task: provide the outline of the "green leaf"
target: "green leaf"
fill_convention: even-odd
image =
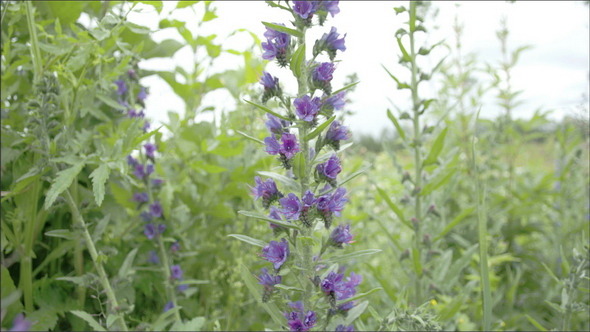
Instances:
[[[360,175],[364,173],[371,168],[371,165],[368,165],[362,169],[351,174],[350,174],[342,179],[339,183],[339,185],[343,185]]]
[[[325,259],[325,262],[331,262],[331,263],[350,259],[365,256],[374,254],[383,251],[380,249],[364,249],[366,250],[361,250],[353,252],[348,254],[335,256]]]
[[[284,284],[276,284],[275,286],[276,288],[288,291],[292,291],[305,292],[303,289],[295,287],[283,285]]]
[[[348,311],[344,324],[344,325],[348,325],[352,324],[354,320],[358,318],[366,309],[369,303],[368,301],[363,301]]]
[[[171,57],[181,48],[186,45],[178,41],[171,39],[166,39],[159,43],[154,47],[145,52],[143,56],[146,59],[161,57]]]
[[[102,164],[91,173],[90,177],[92,180],[94,197],[95,197],[96,204],[100,207],[103,201],[105,193],[105,184],[109,177],[110,169],[107,164]]]
[[[69,188],[69,187],[85,165],[85,161],[81,161],[71,167],[61,171],[57,173],[57,177],[55,178],[53,183],[47,192],[44,207],[47,211],[53,204],[59,195]]]
[[[400,136],[404,141],[406,138],[406,136],[404,131],[400,125],[395,117],[389,109],[387,109],[387,115],[396,128]]]
[[[403,212],[390,198],[384,190],[379,187],[376,187],[378,192],[380,195],[385,201],[392,211],[394,212],[401,222],[409,228],[413,230],[414,229],[410,223],[410,222],[405,219]]]
[[[77,237],[71,230],[67,229],[56,229],[54,230],[48,231],[44,233],[46,236],[53,237],[62,238],[70,240],[74,239]]]
[[[22,311],[23,306],[19,299],[21,295],[21,291],[16,288],[8,270],[2,263],[0,266],[0,281],[1,305],[2,311],[6,310],[6,315],[3,317],[12,319],[15,315]],[[4,220],[2,223],[4,224]]]
[[[122,279],[126,278],[126,277],[132,273],[131,268],[136,255],[138,250],[138,248],[134,248],[126,257],[118,272],[118,277]]]
[[[276,220],[268,217],[260,213],[256,212],[240,210],[238,213],[243,215],[249,217],[268,222],[278,225],[293,229],[301,230],[300,227],[296,226],[295,224],[284,221]]]
[[[153,6],[159,14],[162,11],[163,5],[162,1],[135,1],[133,2],[142,3],[148,5]],[[183,0],[182,2],[184,2]]]
[[[235,131],[242,136],[253,141],[263,145],[265,145],[265,143],[263,141],[249,135],[239,130]]]
[[[549,331],[544,327],[537,321],[534,318],[527,314],[525,314],[526,317],[532,325],[534,325],[538,330],[543,331]]]
[[[400,50],[402,53],[402,60],[409,62],[411,61],[411,57],[410,56],[403,45],[402,40],[401,42],[401,37],[397,37],[396,39]]]
[[[293,54],[291,58],[290,64],[290,68],[295,76],[295,77],[299,78],[301,75],[302,66],[304,65],[304,63],[306,48],[304,42]]]
[[[244,99],[244,101],[262,110],[279,118],[284,120],[291,121],[288,117],[283,116],[273,111],[266,107]]]
[[[180,9],[188,7],[193,5],[201,1],[196,0],[198,1],[191,1],[181,0],[183,1],[178,1],[176,8],[176,9]]]
[[[452,167],[447,169],[431,181],[425,185],[423,189],[419,193],[420,196],[425,196],[429,194],[443,185],[450,181],[453,175],[456,173],[457,169],[456,167]]]
[[[325,121],[315,129],[311,132],[305,137],[305,140],[309,141],[317,136],[327,127],[335,120],[336,116],[337,115],[333,115],[332,117]]]
[[[337,305],[340,305],[348,302],[357,300],[367,296],[373,293],[384,289],[380,287],[376,287],[378,288],[374,288],[366,292],[358,294],[352,297],[348,298],[347,299],[338,301]]]
[[[444,128],[440,133],[433,144],[433,145],[428,155],[424,161],[422,166],[427,166],[431,164],[437,163],[437,159],[443,148],[447,131],[448,128]]]
[[[342,88],[335,91],[333,91],[331,95],[334,95],[338,93],[349,89],[355,86],[361,82],[359,81],[352,83]]]
[[[75,315],[87,322],[92,329],[96,331],[106,331],[106,329],[97,322],[91,315],[86,312],[77,310],[71,310],[70,312]]]
[[[410,85],[406,83],[402,83],[397,77],[392,74],[391,73],[386,67],[382,65],[382,66],[384,69],[389,75],[397,84],[397,89],[411,89],[411,87]]]
[[[280,32],[286,33],[293,36],[298,38],[302,38],[303,36],[304,35],[300,32],[296,30],[279,25],[267,22],[262,22],[266,27],[274,30]]]
[[[433,241],[437,241],[443,237],[451,230],[463,220],[467,217],[472,214],[472,213],[475,209],[474,207],[470,207],[464,210],[458,215],[448,224],[445,227],[433,240]]]
[[[196,317],[191,320],[186,322],[178,321],[175,322],[170,329],[170,331],[200,331],[205,322],[205,317]]]
[[[257,173],[263,176],[269,177],[273,179],[278,181],[283,184],[287,187],[292,191],[297,192],[301,191],[301,185],[296,181],[284,175],[272,172],[262,171],[258,171]]]
[[[245,235],[237,234],[230,234],[226,236],[232,237],[249,244],[261,247],[264,247],[268,244],[262,241]]]
[[[247,287],[255,298],[256,300],[279,326],[284,326],[284,318],[277,306],[273,303],[263,303],[262,301],[261,286],[257,283],[255,278],[245,265],[241,264],[240,272],[243,279]]]
[[[122,111],[126,110],[126,108],[125,107],[106,95],[99,93],[98,94],[97,92],[96,97],[109,106],[115,109]]]

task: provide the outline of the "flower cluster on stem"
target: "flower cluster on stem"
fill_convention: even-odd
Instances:
[[[340,35],[334,26],[315,43],[312,50],[313,60],[307,61],[305,51],[305,35],[308,28],[315,24],[323,25],[329,15],[334,16],[339,12],[338,1],[293,1],[279,7],[290,12],[294,18],[294,29],[278,23],[266,24],[266,41],[262,43],[263,59],[277,61],[279,67],[290,67],[298,84],[298,91],[296,96],[286,96],[280,85],[279,79],[267,72],[263,72],[260,81],[263,88],[262,98],[263,104],[275,97],[285,110],[267,113],[265,123],[269,133],[264,142],[267,153],[277,157],[278,165],[286,169],[290,184],[297,183],[300,191],[288,192],[294,188],[281,181],[277,182],[272,178],[255,177],[251,191],[255,199],[261,201],[262,208],[268,211],[268,219],[277,221],[268,223],[276,238],[263,247],[260,257],[271,264],[261,270],[258,279],[263,291],[262,300],[266,302],[290,297],[291,302],[277,304],[284,309],[285,323],[283,327],[298,331],[326,328],[334,316],[346,314],[356,303],[346,300],[354,296],[362,277],[352,272],[346,278],[342,268],[328,267],[323,260],[325,254],[333,253],[351,243],[353,238],[348,223],[333,227],[335,217],[339,217],[348,200],[346,188],[340,186],[341,161],[338,155],[341,141],[351,138],[349,130],[336,118],[345,105],[345,90],[332,92],[332,81],[336,67],[334,60],[338,51],[345,51],[345,36]],[[299,291],[280,296],[273,296],[284,289],[275,285],[293,283]],[[337,330],[352,331],[354,326],[338,325]],[[324,56],[330,61],[316,62],[316,58]],[[325,236],[318,236],[321,231]]]

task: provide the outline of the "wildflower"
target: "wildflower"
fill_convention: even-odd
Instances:
[[[123,95],[128,92],[128,88],[124,80],[120,79],[114,82],[117,86],[117,92],[115,92],[119,95]]]
[[[333,63],[329,62],[324,62],[315,67],[312,73],[312,77],[314,81],[324,82],[333,80],[333,74],[335,70],[335,66]]]
[[[329,110],[327,111],[342,110],[345,105],[345,96],[346,92],[342,91],[323,100],[322,104],[321,105],[322,109]]]
[[[286,317],[288,321],[288,325],[291,331],[308,331],[315,326],[316,320],[317,319],[315,311],[309,311],[305,312],[301,301],[289,303],[289,306],[296,310],[289,313],[285,313],[285,317]]]
[[[269,131],[274,134],[278,134],[279,135],[283,133],[290,124],[290,121],[287,121],[279,118],[271,114],[268,113],[266,114],[268,119],[265,123],[266,126]]]
[[[337,50],[344,51],[346,50],[344,37],[345,39],[346,35],[340,38],[340,36],[337,32],[336,28],[332,27],[330,32],[328,34],[324,33],[322,37],[318,40],[316,42],[313,49],[313,55],[315,56],[323,51],[327,52],[331,62],[334,60]]]
[[[129,69],[127,72],[128,76],[132,79],[137,80],[137,75],[135,70],[133,69]]]
[[[160,262],[160,260],[156,252],[156,251],[153,250],[149,252],[149,256],[148,261],[149,262],[153,264],[159,264]]]
[[[177,289],[179,292],[183,292],[189,288],[189,285],[187,284],[180,284],[177,287]],[[182,281],[181,279],[180,281]]]
[[[336,189],[332,195],[323,195],[318,198],[317,203],[317,209],[320,215],[324,221],[326,229],[330,227],[333,217],[333,215],[340,216],[340,212],[344,209],[344,204],[348,201],[345,196],[346,192],[345,188],[339,187],[341,188]]]
[[[153,218],[153,217],[150,212],[146,211],[142,211],[144,212],[141,212],[140,216],[143,221],[148,222],[152,220]]]
[[[274,268],[278,271],[281,267],[286,261],[288,257],[289,253],[289,246],[287,241],[283,238],[280,242],[275,241],[271,241],[268,245],[263,248],[262,257],[272,263]]]
[[[280,213],[279,215],[280,210],[275,206],[271,206],[270,209],[269,218],[271,218],[280,221],[282,220]],[[269,227],[274,230],[279,230],[283,227],[273,223],[269,223]]]
[[[178,241],[177,241],[172,244],[171,243],[170,249],[172,252],[176,252],[180,250],[180,245]]]
[[[147,223],[144,229],[144,233],[148,239],[152,239],[156,236],[161,234],[165,231],[166,227],[164,224],[155,225],[152,223]]]
[[[350,225],[348,224],[346,225],[340,225],[335,228],[332,232],[330,236],[330,240],[331,244],[335,246],[335,247],[342,248],[343,244],[346,243],[350,243],[353,237],[353,236],[350,232]]]
[[[149,201],[149,198],[148,193],[144,192],[139,192],[141,193],[134,193],[133,196],[133,201],[140,203],[144,203]]]
[[[337,151],[340,147],[340,140],[346,140],[350,138],[350,133],[347,127],[343,126],[339,121],[333,121],[327,131],[325,135],[325,143],[330,146],[332,146]]]
[[[176,280],[182,279],[183,273],[182,269],[181,269],[180,265],[172,265],[170,268],[170,273],[171,273],[170,277],[173,279],[178,279]]]
[[[275,285],[281,283],[282,277],[278,275],[270,275],[267,268],[261,268],[261,273],[258,277],[259,283],[264,286],[263,294],[262,298],[263,302],[267,302],[272,294]]]
[[[278,190],[276,184],[273,180],[269,178],[262,182],[261,177],[257,176],[255,178],[256,186],[252,188],[252,193],[255,197],[255,199],[262,198],[262,203],[265,208],[267,208],[276,200],[277,200],[283,196]]]
[[[32,325],[32,322],[31,322],[25,318],[23,314],[19,314],[14,318],[12,328],[9,330],[10,332],[15,331],[29,331]]]
[[[154,203],[149,206],[149,208],[151,215],[155,218],[163,217],[162,216],[162,207],[158,200],[154,202]]]
[[[281,212],[288,220],[298,220],[302,209],[302,205],[300,199],[293,193],[289,193],[287,196],[279,200],[282,207]]]
[[[134,108],[130,108],[127,113],[128,117],[133,118],[143,118],[145,117],[145,113],[141,109],[139,112],[135,109]]]
[[[161,186],[164,182],[164,180],[162,179],[152,179],[152,185],[156,187],[157,187]]]
[[[147,132],[149,129],[151,125],[149,121],[147,119],[144,123],[143,127],[142,125],[142,130],[143,132]]]
[[[331,305],[334,307],[337,300],[345,300],[355,295],[356,293],[356,287],[362,281],[362,277],[352,272],[344,281],[344,274],[331,271],[321,283],[322,290],[328,297]],[[340,310],[347,310],[354,306],[354,302],[347,302],[339,307]]]
[[[261,57],[266,60],[272,60],[276,58],[278,62],[280,67],[285,67],[288,63],[287,61],[290,43],[290,35],[286,33],[281,32],[268,28],[264,35],[267,39],[267,41],[262,43],[262,47],[264,51]],[[283,26],[283,24],[278,24]]]
[[[320,180],[324,180],[331,184],[332,186],[336,187],[336,182],[335,182],[337,175],[341,172],[342,168],[341,169],[340,161],[335,153],[325,162],[317,165],[316,168],[317,175]]]
[[[147,143],[144,145],[145,153],[146,151],[146,156],[152,160],[156,157],[155,156],[154,154],[157,148],[156,145],[155,145],[151,143]]]
[[[133,174],[139,179],[142,179],[146,177],[145,167],[143,164],[138,163],[134,165],[134,170]]]
[[[172,301],[170,301],[166,303],[164,307],[163,312],[166,312],[171,309],[174,308],[174,305]]]
[[[295,107],[295,113],[299,119],[303,120],[307,122],[312,122],[316,116],[319,111],[320,105],[320,99],[316,97],[312,99],[309,95],[305,95],[295,99],[293,103]]]
[[[143,105],[144,102],[147,97],[148,94],[146,89],[145,87],[141,87],[139,93],[138,91],[137,98],[138,102],[139,102]]]
[[[260,80],[260,84],[264,86],[264,92],[262,98],[262,102],[264,103],[274,96],[280,97],[282,93],[279,84],[279,79],[269,74],[268,72],[264,71],[262,75]]]
[[[305,226],[310,227],[312,226],[312,222],[313,218],[309,216],[309,212],[311,208],[316,202],[317,200],[314,195],[311,191],[307,190],[302,199],[302,203],[299,219]]]
[[[337,332],[354,332],[354,327],[353,325],[345,326],[341,324],[342,325],[338,325],[335,330]]]
[[[319,4],[321,9],[326,11],[331,14],[332,18],[333,17],[340,12],[340,10],[338,6],[340,1],[336,0],[334,1],[320,1]]]
[[[317,8],[316,1],[293,1],[294,5],[293,7],[293,11],[300,17],[305,20],[310,20],[312,16],[315,12]]]
[[[288,133],[283,133],[281,137],[281,142],[280,144],[274,136],[267,137],[264,141],[266,145],[266,152],[272,155],[280,154],[280,159],[283,164],[285,168],[289,169],[291,167],[289,162],[298,151],[299,153],[299,145],[295,135]]]
[[[138,162],[135,158],[130,155],[127,156],[127,161],[128,165],[132,166],[133,167],[138,164]]]

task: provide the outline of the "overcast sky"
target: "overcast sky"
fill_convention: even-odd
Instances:
[[[439,27],[428,35],[428,42],[433,43],[444,38],[450,43],[454,42],[453,23],[456,13],[464,26],[463,41],[463,52],[476,54],[481,63],[497,64],[501,58],[500,45],[496,35],[502,17],[506,17],[509,30],[508,49],[512,50],[520,46],[529,45],[534,47],[525,52],[513,73],[513,88],[524,91],[520,97],[525,103],[515,111],[515,116],[528,117],[539,107],[552,111],[551,116],[556,119],[575,112],[578,105],[586,102],[582,96],[589,94],[589,8],[581,1],[519,1],[512,3],[497,1],[468,1],[456,6],[454,2],[433,2],[439,11],[436,21],[426,23],[427,28],[435,24]],[[330,18],[324,27],[315,28],[307,35],[311,43],[334,25],[340,33],[346,33],[346,51],[337,56],[340,60],[332,83],[336,89],[342,85],[346,76],[356,72],[361,82],[355,92],[349,96],[354,101],[346,107],[355,113],[347,123],[355,133],[379,133],[383,127],[392,127],[386,117],[386,109],[391,107],[391,101],[401,108],[408,106],[408,95],[396,89],[394,84],[382,68],[382,64],[398,73],[405,70],[397,65],[399,52],[393,34],[407,18],[403,15],[396,16],[393,7],[401,4],[397,1],[340,1],[341,11],[334,19]],[[235,30],[245,27],[262,38],[265,28],[259,21],[288,22],[289,18],[282,10],[271,8],[262,1],[221,1],[214,3],[219,18],[204,25],[203,34],[216,33],[225,48],[244,49],[250,45],[252,39],[243,34],[225,38]],[[156,77],[144,78],[143,83],[150,87],[151,94],[147,101],[146,114],[157,122],[166,122],[168,110],[183,112],[184,104],[163,81]],[[172,69],[177,65],[191,67],[192,56],[189,48],[180,50],[173,59],[153,59],[140,64],[144,69]],[[213,92],[204,102],[218,107],[219,111],[231,111],[234,105],[226,92]],[[266,69],[278,77],[287,91],[296,92],[296,84],[288,69],[280,69],[272,63]],[[147,9],[128,17],[134,22],[157,29],[157,15],[153,10]],[[175,11],[173,17],[189,22],[188,27],[197,33],[195,23],[199,18],[189,8]],[[242,59],[229,55],[219,60],[214,70],[233,69],[242,63]],[[491,117],[499,112],[492,99],[482,101],[482,116]],[[154,39],[181,38],[169,29],[154,33]],[[174,2],[165,2],[163,16],[174,6]]]

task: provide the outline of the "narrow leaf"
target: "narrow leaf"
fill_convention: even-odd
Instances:
[[[382,65],[382,66],[384,69],[395,82],[396,80],[397,86],[398,84],[397,88],[400,89],[411,89],[411,87],[409,84],[401,82],[398,78],[391,73],[386,67]]]
[[[454,168],[448,169],[430,182],[426,184],[419,194],[421,196],[425,196],[429,194],[440,187],[448,182],[458,169],[456,167],[452,167]]]
[[[93,189],[96,204],[100,207],[103,201],[105,193],[105,184],[109,177],[110,169],[107,164],[102,164],[97,168],[90,174],[90,178],[92,179]]]
[[[69,187],[85,165],[84,161],[79,162],[71,167],[61,171],[57,173],[57,177],[55,178],[53,183],[47,192],[44,207],[47,211],[53,204],[59,195],[65,191]]]
[[[448,128],[444,128],[438,136],[433,144],[433,145],[427,157],[423,162],[423,166],[428,166],[428,165],[436,163],[439,155],[444,147],[444,143],[447,131]]]
[[[363,301],[357,305],[348,312],[345,320],[344,325],[350,325],[356,319],[365,311],[368,306],[369,302],[367,301]]]
[[[272,172],[262,171],[258,171],[257,173],[263,176],[265,176],[273,179],[278,181],[293,191],[297,192],[301,191],[301,185],[296,181],[284,175]]]
[[[338,93],[349,89],[355,86],[361,82],[359,81],[352,83],[342,88],[332,92],[332,95],[334,95]]]
[[[106,329],[97,322],[91,315],[86,312],[77,310],[71,310],[70,312],[75,315],[87,322],[92,329],[96,331],[106,331]]]
[[[282,326],[284,323],[284,318],[278,308],[274,303],[263,303],[262,300],[262,293],[261,295],[262,286],[257,283],[253,275],[248,269],[245,265],[241,264],[241,275],[247,287],[258,302],[279,326]]]
[[[317,136],[327,127],[335,120],[336,116],[335,114],[334,116],[333,116],[324,122],[311,132],[305,137],[305,140],[310,140],[316,137]]]
[[[257,246],[262,247],[264,247],[268,244],[262,241],[245,235],[237,234],[230,234],[227,236],[235,238],[246,243]]]
[[[295,37],[299,38],[304,37],[302,33],[296,30],[279,25],[267,22],[262,22],[266,27],[276,31],[286,33]]]
[[[279,114],[273,111],[266,107],[244,99],[244,101],[262,110],[279,118],[284,120],[291,121],[289,118]]]
[[[357,300],[367,296],[373,293],[384,289],[380,287],[376,287],[378,288],[374,288],[366,292],[358,294],[354,296],[344,300],[338,301],[337,305],[340,305],[345,303],[348,302]]]
[[[301,72],[306,50],[305,44],[303,43],[293,54],[291,58],[290,64],[290,68],[295,76],[295,77],[299,78],[301,76]]]
[[[325,260],[327,262],[331,262],[331,263],[350,259],[374,254],[383,251],[379,249],[366,249],[364,250],[356,251],[348,254],[331,257]]]
[[[260,144],[265,145],[265,143],[263,141],[253,137],[241,131],[237,130],[237,133],[244,137]]]
[[[549,331],[544,327],[532,317],[530,315],[526,314],[525,315],[526,317],[532,325],[534,325],[538,330],[543,331]]]
[[[385,201],[390,208],[396,215],[402,223],[408,227],[413,230],[413,228],[409,221],[406,220],[401,209],[393,202],[384,190],[379,187],[376,187],[378,192],[380,195]]]
[[[138,248],[134,248],[126,257],[118,272],[118,277],[122,279],[127,277],[130,274],[132,265],[138,250]]]
[[[474,207],[470,207],[464,210],[458,215],[448,224],[445,227],[441,232],[441,233],[434,238],[434,241],[436,241],[444,236],[457,225],[468,216],[472,214],[472,213],[475,209]]]
[[[387,109],[387,115],[388,117],[392,122],[396,128],[401,138],[404,140],[406,139],[405,131],[404,131],[395,117],[389,109]]]
[[[268,222],[273,223],[277,225],[283,226],[288,228],[300,230],[300,227],[296,226],[295,224],[279,220],[276,220],[268,217],[262,214],[257,212],[240,210],[238,213],[243,215],[249,217]]]
[[[399,48],[402,53],[402,58],[406,61],[411,61],[411,57],[410,56],[403,45],[403,44],[400,37],[396,38]]]

